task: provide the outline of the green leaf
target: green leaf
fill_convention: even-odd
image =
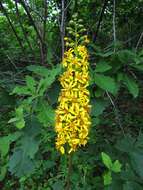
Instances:
[[[129,181],[127,181],[123,186],[123,190],[134,190],[132,183]]]
[[[26,84],[28,89],[33,93],[35,92],[36,81],[35,81],[33,77],[29,76],[26,76]]]
[[[53,104],[56,104],[58,99],[61,88],[59,81],[55,81],[50,87],[48,90],[48,98],[50,102],[51,106]]]
[[[18,121],[20,119],[16,118],[11,118],[8,122],[8,123],[12,123]]]
[[[136,151],[132,152],[128,155],[130,155],[131,162],[133,169],[137,172],[139,176],[143,179],[143,170],[141,166],[143,166],[143,152],[139,152]]]
[[[14,106],[15,102],[15,101],[14,97],[9,95],[9,92],[5,89],[0,87],[0,107],[5,106],[9,107]]]
[[[21,177],[25,175],[30,174],[34,171],[35,165],[36,160],[34,158],[39,148],[40,140],[38,137],[39,133],[41,132],[40,127],[40,125],[36,118],[33,117],[26,121],[26,126],[23,130],[23,134],[21,138],[17,141],[16,146],[12,155],[10,158],[8,165],[9,169],[9,171],[13,174],[18,177]]]
[[[101,120],[97,117],[93,118],[92,119],[92,125],[95,126],[99,125],[100,121]]]
[[[9,147],[10,143],[8,139],[3,137],[3,138],[0,139],[0,149],[1,155],[2,157],[6,156],[9,150]]]
[[[122,62],[124,64],[126,64],[134,61],[134,60],[137,56],[135,52],[125,49],[126,50],[121,50],[117,52],[118,57],[121,63]]]
[[[124,78],[124,74],[119,72],[118,74],[117,72],[117,78],[118,82],[122,81]]]
[[[133,151],[134,149],[134,147],[135,139],[130,136],[131,135],[126,135],[125,137],[117,141],[116,146],[116,148],[122,152],[129,153]]]
[[[133,181],[127,181],[123,186],[123,190],[142,190],[142,186],[137,183]]]
[[[143,71],[143,65],[132,64],[131,66],[140,71]]]
[[[5,165],[3,165],[0,170],[0,181],[3,181],[6,175],[7,171],[7,164]]]
[[[129,91],[134,97],[135,98],[138,96],[139,92],[139,88],[135,80],[131,77],[127,75],[125,75],[124,78],[124,83],[127,87]]]
[[[95,72],[101,72],[99,73],[105,72],[111,69],[112,67],[110,65],[109,66],[107,62],[99,62],[96,67]]]
[[[130,165],[126,164],[126,166],[125,170],[122,170],[120,174],[122,180],[129,181],[135,181],[139,182],[140,180],[138,176],[137,176],[132,167],[130,163]]]
[[[0,152],[2,157],[4,157],[8,154],[9,150],[10,144],[18,139],[21,135],[21,133],[17,132],[16,132],[12,134],[7,135],[9,136],[1,137],[0,140]]]
[[[23,152],[26,152],[26,155],[31,159],[33,159],[35,155],[39,148],[39,145],[40,141],[39,141],[34,138],[30,136],[27,135],[23,137],[19,142],[21,144],[20,148],[21,148]]]
[[[58,180],[58,181],[55,182],[52,186],[53,190],[63,190],[64,189],[64,185],[63,182]]]
[[[143,133],[140,133],[139,136],[138,136],[136,141],[135,144],[136,147],[139,148],[143,149]]]
[[[44,92],[49,88],[56,79],[56,77],[61,71],[61,67],[58,67],[54,68],[51,70],[49,75],[45,76],[45,78],[42,78],[39,83],[38,88],[38,92],[40,96],[43,96]]]
[[[16,117],[11,119],[10,121],[9,119],[9,123],[13,121],[15,121],[15,124],[18,129],[21,129],[25,127],[25,122],[24,118],[23,107],[21,106],[17,108],[16,109],[15,113]]]
[[[27,68],[30,72],[31,71],[36,74],[39,75],[46,77],[46,76],[50,75],[50,70],[43,66],[29,65],[31,66],[27,66]]]
[[[105,166],[110,170],[112,167],[112,160],[111,159],[106,153],[102,152],[101,155],[102,156],[102,160]]]
[[[98,56],[105,58],[110,56],[114,54],[114,52],[113,51],[109,51],[109,52],[102,53],[100,52],[95,54]]]
[[[13,95],[11,94],[24,95],[31,95],[31,94],[28,88],[26,87],[28,86],[17,86],[13,89],[12,93],[9,94]]]
[[[95,116],[93,117],[101,115],[108,105],[108,102],[104,100],[98,99],[94,99],[96,100],[92,101],[91,116]]]
[[[113,182],[112,181],[111,171],[106,172],[103,176],[104,182],[105,187],[107,185],[109,185]]]
[[[18,129],[21,129],[25,127],[25,122],[23,118],[22,118],[15,123],[15,124]]]
[[[12,174],[14,174],[18,177],[22,177],[24,175],[31,174],[34,170],[35,165],[34,164],[33,160],[32,160],[28,157],[26,156],[26,152],[21,151],[23,150],[17,149],[19,150],[15,150],[12,156],[11,156],[8,164],[9,170]]]
[[[45,77],[48,77],[54,75],[54,77],[59,74],[60,74],[61,70],[61,65],[59,64],[57,65],[51,69],[47,69],[47,68],[43,66],[39,66],[31,65],[27,67],[28,70],[33,72],[38,75]]]
[[[100,74],[94,73],[94,77],[95,83],[96,84],[101,88],[104,90],[108,90],[106,91],[113,93],[111,94],[115,94],[117,91],[117,86],[114,79],[108,76],[107,76]]]
[[[121,167],[122,167],[121,163],[117,160],[113,163],[112,167],[112,171],[116,173],[121,172]]]
[[[40,104],[37,110],[38,114],[39,115],[37,115],[40,122],[45,126],[51,125],[54,126],[55,122],[55,112],[52,107],[45,102],[44,102]]]
[[[53,168],[56,164],[54,161],[48,160],[44,162],[44,168],[49,169]]]

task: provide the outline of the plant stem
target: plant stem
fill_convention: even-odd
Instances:
[[[72,166],[72,158],[71,154],[69,154],[67,160],[68,158],[68,172],[66,182],[66,186],[65,190],[70,190],[71,188],[71,180]]]

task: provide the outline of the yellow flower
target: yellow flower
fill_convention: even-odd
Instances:
[[[76,151],[78,147],[83,146],[87,143],[89,130],[91,123],[89,114],[90,110],[89,99],[89,91],[86,89],[89,84],[88,59],[88,53],[86,47],[82,45],[80,45],[75,48],[71,48],[65,52],[64,57],[62,63],[66,70],[59,79],[62,86],[62,90],[58,99],[59,104],[56,111],[56,123],[55,130],[57,134],[56,143],[56,147],[63,155],[66,151],[69,153]]]

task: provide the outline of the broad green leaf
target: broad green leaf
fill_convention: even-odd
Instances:
[[[118,74],[117,72],[117,79],[119,82],[123,80],[124,78],[124,74],[119,72]]]
[[[35,92],[36,81],[35,81],[33,77],[29,76],[26,76],[26,84],[28,89],[33,93]]]
[[[119,179],[121,178],[119,178],[115,179],[117,178],[113,178],[112,183],[104,187],[104,190],[123,190],[123,183],[122,185],[123,181]],[[100,189],[101,189],[101,188],[100,187]]]
[[[114,52],[112,51],[107,52],[103,53],[99,52],[101,53],[96,53],[97,56],[104,57],[105,58],[110,56],[114,54]]]
[[[35,153],[38,151],[39,147],[39,143],[41,142],[32,137],[27,135],[26,135],[18,142],[22,145],[20,147],[24,153],[25,151],[26,153],[26,155],[31,159],[33,159],[35,155]]]
[[[112,67],[110,65],[109,66],[107,62],[100,62],[98,63],[97,63],[96,67],[95,72],[100,72],[100,73],[110,70]]]
[[[35,164],[34,166],[34,161],[30,159],[30,158],[26,156],[26,152],[21,151],[23,150],[17,149],[19,150],[15,150],[12,156],[11,156],[8,164],[9,170],[12,174],[15,174],[15,176],[20,177],[22,177],[24,175],[31,174],[34,170]]]
[[[106,172],[103,176],[104,182],[105,187],[107,185],[109,185],[113,182],[112,181],[111,171]]]
[[[135,98],[138,96],[139,92],[139,88],[135,80],[131,77],[127,75],[125,75],[124,78],[124,83],[127,87],[129,91],[134,97]]]
[[[102,156],[102,160],[105,166],[110,170],[112,167],[112,160],[111,159],[106,153],[102,152],[101,155]]]
[[[126,50],[121,50],[117,52],[118,57],[120,61],[121,62],[125,64],[129,63],[135,61],[133,60],[137,57],[136,53],[130,50],[124,49]]]
[[[56,70],[57,69],[53,69],[48,77],[47,75],[46,77],[41,79],[38,86],[38,90],[37,90],[40,96],[43,96],[44,92],[49,88],[56,79],[56,75],[58,74]]]
[[[34,160],[35,155],[39,148],[40,140],[38,137],[38,136],[41,131],[40,129],[40,125],[37,119],[33,117],[28,119],[26,123],[26,127],[23,130],[23,134],[22,136],[17,143],[12,155],[10,158],[8,165],[9,169],[9,171],[13,174],[18,177],[21,177],[25,175],[30,174],[34,171],[35,165],[35,158]]]
[[[121,163],[117,160],[113,163],[112,167],[112,171],[116,173],[121,172],[121,167],[122,167]]]
[[[58,180],[58,181],[55,182],[52,186],[53,190],[63,190],[64,188],[64,186],[63,181]]]
[[[132,64],[131,66],[140,71],[143,71],[143,65]]]
[[[46,77],[47,76],[50,74],[50,70],[43,66],[29,65],[31,66],[27,66],[27,68],[30,72],[31,71],[36,74],[39,75]]]
[[[44,103],[40,104],[37,110],[38,114],[38,118],[41,123],[45,126],[51,125],[54,126],[55,120],[55,113],[52,107],[50,106],[45,102],[46,103],[42,102]]]
[[[1,138],[0,139],[0,152],[2,157],[6,156],[9,150],[10,143],[8,139],[3,137]]]
[[[6,164],[2,166],[0,170],[0,181],[3,181],[6,175],[7,171],[7,164]]]
[[[113,93],[111,94],[115,94],[117,91],[117,84],[116,84],[114,79],[108,76],[106,76],[102,74],[100,74],[94,73],[94,76],[95,84],[97,84],[97,86],[98,86],[104,90],[108,90],[106,91]]]
[[[134,148],[135,139],[130,136],[131,135],[126,135],[125,137],[117,141],[116,145],[115,145],[117,149],[121,151],[122,152],[130,153],[131,152],[135,149]]]
[[[61,87],[59,82],[57,81],[55,81],[50,87],[48,90],[48,98],[50,102],[51,105],[56,104],[58,99]]]
[[[20,119],[16,118],[11,118],[8,122],[8,123],[12,123],[18,121]]]
[[[50,169],[54,167],[56,164],[54,161],[48,160],[44,162],[44,166],[46,169]]]
[[[7,122],[10,123],[14,122],[17,128],[20,129],[24,128],[25,126],[25,122],[24,118],[23,107],[21,106],[17,108],[16,107],[15,114],[15,118],[12,118]]]
[[[9,95],[9,92],[6,91],[6,89],[0,87],[0,107],[5,106],[9,107],[14,106],[15,102],[15,98]]]
[[[101,120],[97,117],[93,118],[92,119],[92,125],[95,126],[99,125],[100,121]]]
[[[127,181],[123,186],[123,190],[142,190],[142,186],[139,184],[133,181]]]
[[[96,100],[92,101],[91,115],[95,117],[96,116],[97,116],[101,115],[108,105],[108,102],[104,100],[98,99],[94,99]]]
[[[135,190],[132,183],[129,181],[127,181],[123,186],[123,190]]]
[[[0,140],[0,152],[2,157],[6,156],[9,150],[9,148],[10,144],[18,139],[21,135],[22,134],[18,132],[14,132],[16,133],[10,134],[7,136],[1,137]]]
[[[130,165],[126,164],[126,166],[125,170],[122,170],[120,174],[122,180],[129,181],[135,181],[139,182],[140,180],[138,176],[137,176],[132,167],[130,163]]]
[[[27,87],[25,86],[17,86],[13,89],[12,93],[9,94],[13,95],[11,94],[24,95],[31,95],[31,93]]]
[[[25,122],[23,118],[22,118],[15,123],[15,124],[18,129],[21,129],[25,127]]]
[[[61,66],[59,63],[58,65],[54,67],[51,69],[47,69],[47,68],[43,66],[39,66],[31,65],[27,67],[28,70],[33,72],[38,75],[40,75],[44,77],[48,77],[54,75],[54,76],[58,75],[61,71]]]
[[[139,148],[143,149],[143,133],[140,133],[139,136],[138,136],[136,141],[135,144],[136,147]]]
[[[141,152],[136,152],[138,151],[134,152],[136,151],[132,152],[128,155],[130,155],[131,162],[133,169],[137,172],[139,176],[143,179],[143,168],[142,170],[143,162],[143,151]]]
[[[16,132],[12,134],[7,135],[9,136],[0,137],[0,152],[2,157],[4,157],[8,154],[9,150],[10,144],[18,139],[21,135],[21,133],[17,132]]]

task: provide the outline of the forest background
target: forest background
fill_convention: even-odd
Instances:
[[[0,189],[9,190],[67,190],[71,189],[78,190],[143,190],[143,185],[143,104],[143,79],[142,75],[143,69],[143,0],[137,0],[40,0],[0,0]],[[92,124],[89,135],[89,140],[87,145],[79,149],[73,154],[71,163],[69,168],[68,154],[62,155],[55,149],[55,110],[57,107],[57,102],[61,88],[58,78],[62,74],[63,70],[61,66],[62,57],[67,48],[64,41],[64,37],[73,35],[74,26],[70,26],[75,17],[78,21],[74,24],[81,24],[84,30],[80,37],[87,35],[89,40],[87,47],[89,55],[90,86],[89,84],[90,98],[92,108],[90,113]]]

